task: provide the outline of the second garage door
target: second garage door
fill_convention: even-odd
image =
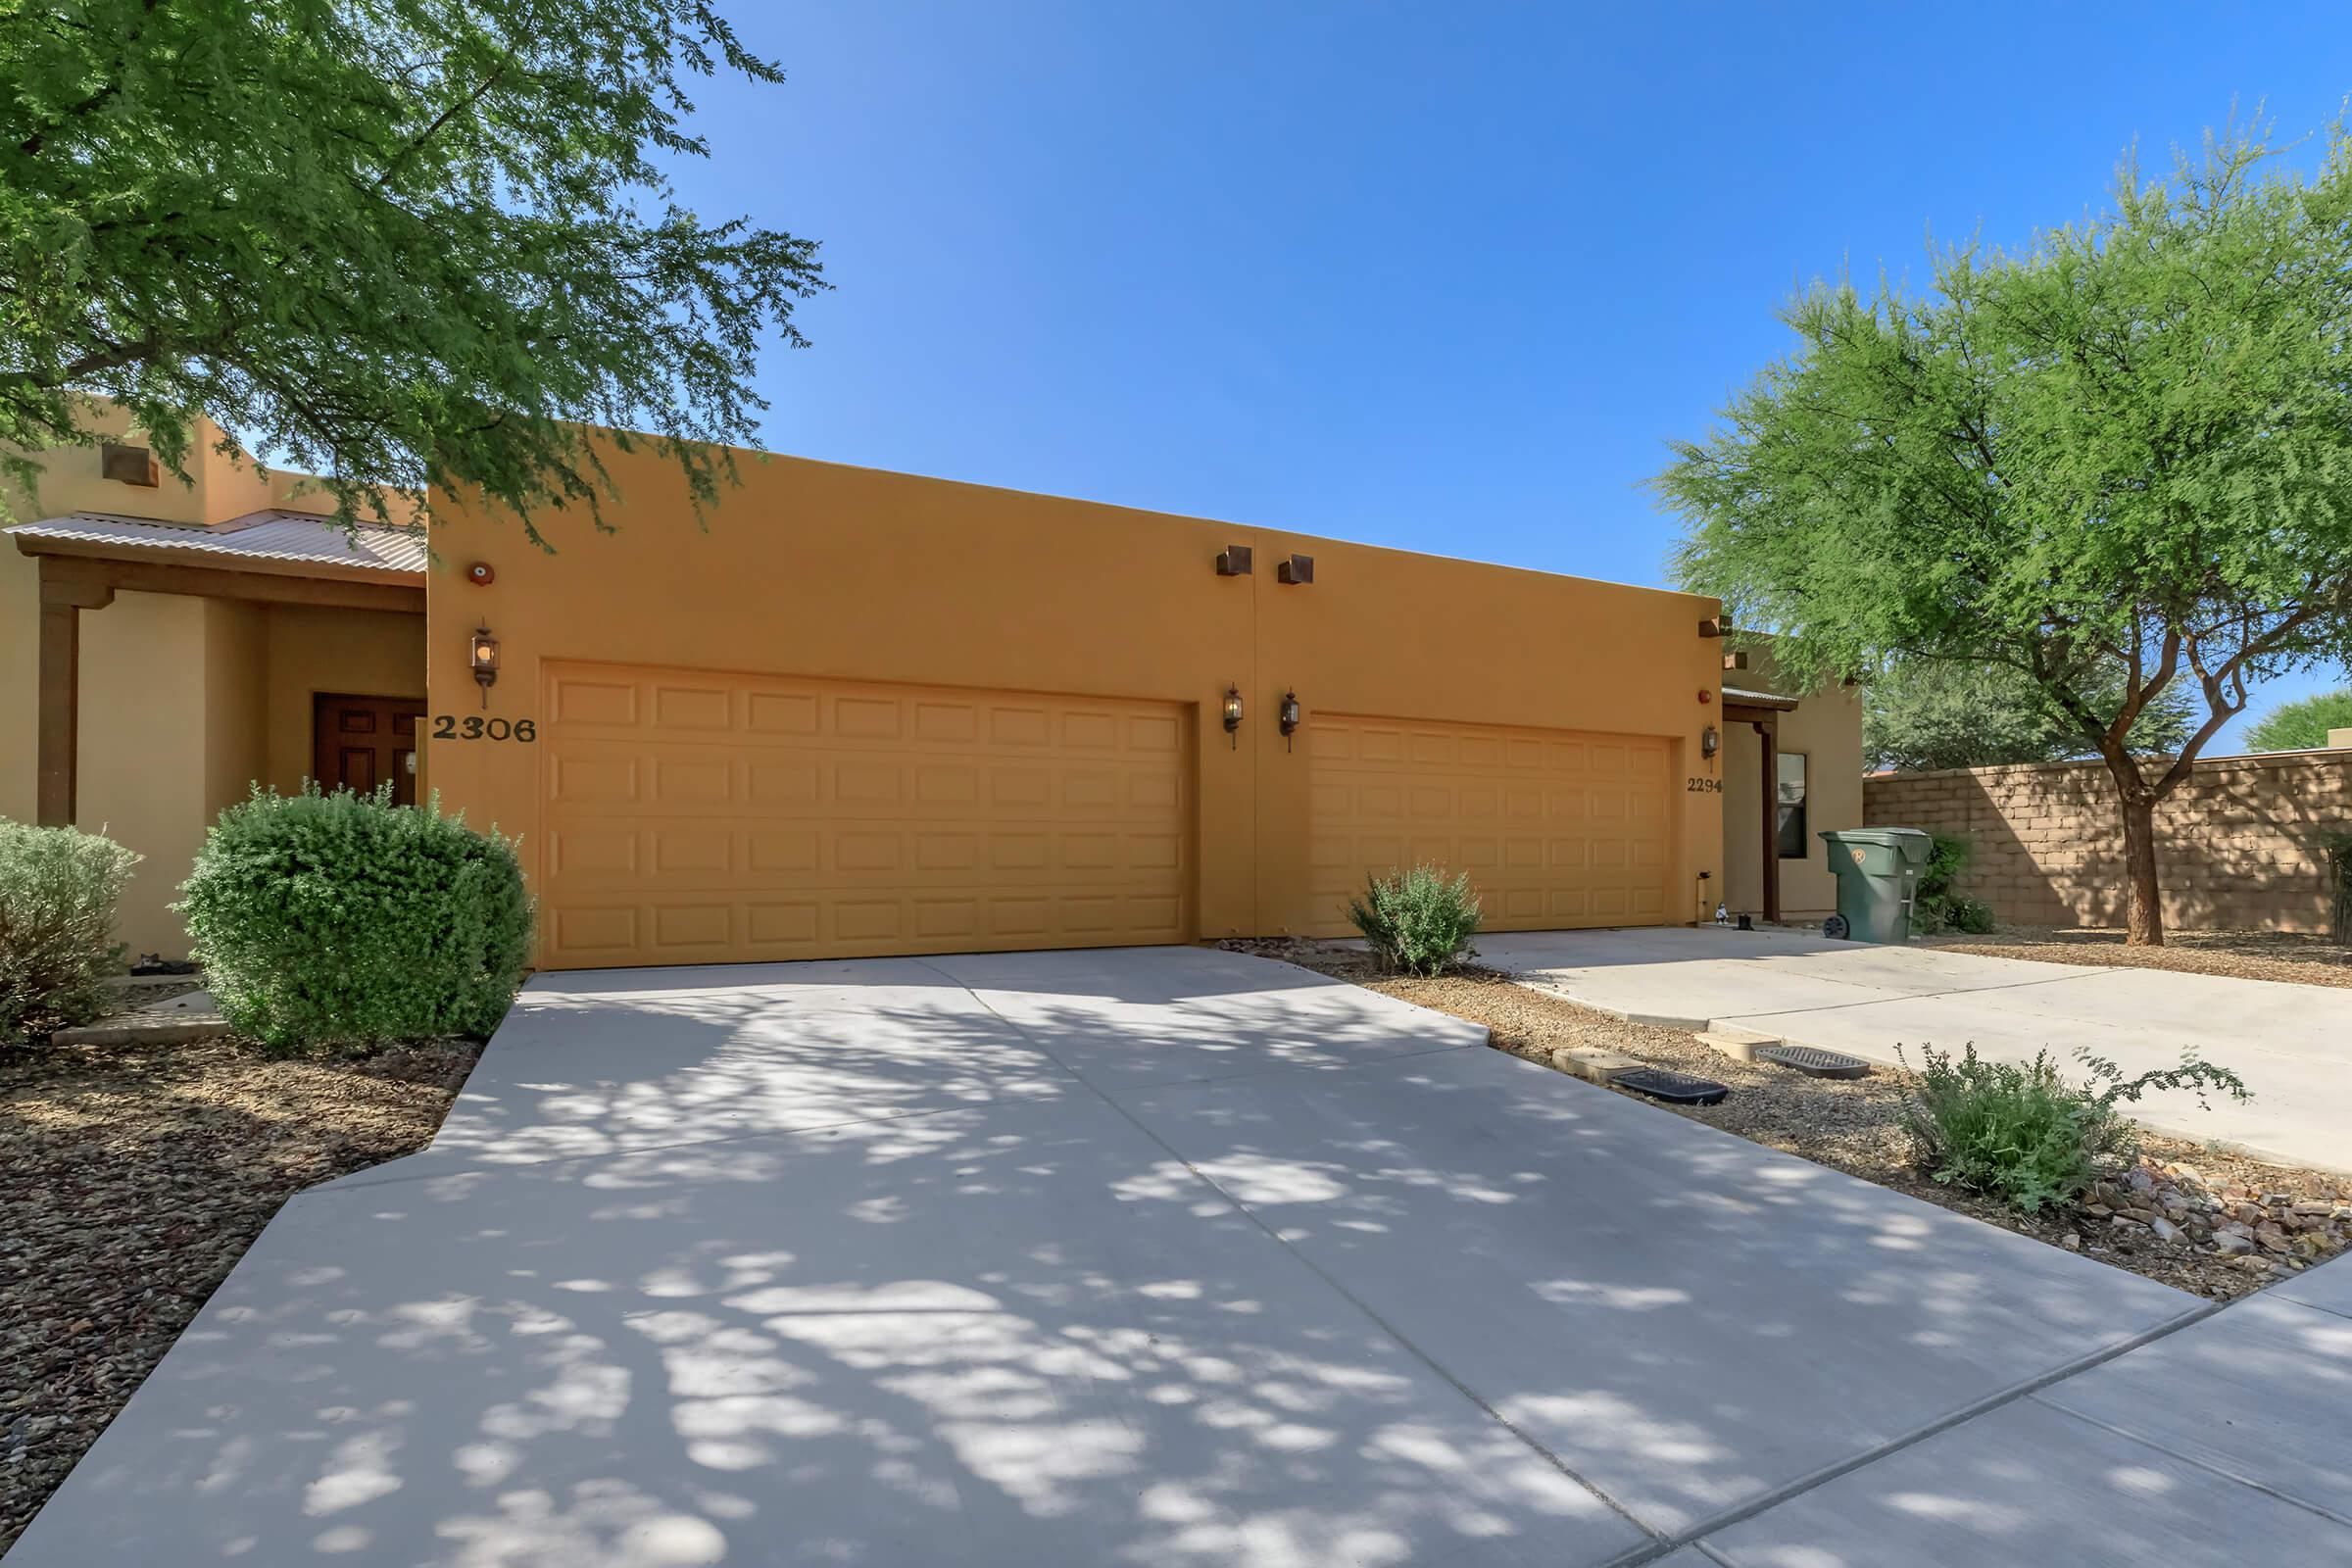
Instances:
[[[1482,897],[1486,929],[1519,930],[1655,923],[1667,917],[1669,747],[1661,738],[1319,715],[1314,722],[1310,775],[1311,876],[1318,935],[1348,934],[1347,904],[1370,875],[1424,862],[1470,874]]]
[[[1190,710],[1174,704],[566,663],[547,666],[543,733],[542,961],[552,968],[1189,941],[1192,931]]]

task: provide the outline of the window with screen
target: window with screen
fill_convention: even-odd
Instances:
[[[1802,859],[1808,857],[1810,838],[1807,830],[1806,788],[1806,754],[1782,752],[1777,755],[1777,829],[1779,858],[1785,859]]]

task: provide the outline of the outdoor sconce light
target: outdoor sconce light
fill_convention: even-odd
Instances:
[[[1720,737],[1717,727],[1711,723],[1703,727],[1700,739],[1700,747],[1703,759],[1711,761],[1719,751]]]
[[[498,641],[484,622],[472,636],[469,643],[469,662],[474,678],[482,689],[482,706],[486,710],[488,690],[497,681],[500,656]]]
[[[1301,722],[1301,710],[1295,691],[1286,691],[1281,703],[1278,718],[1280,730],[1286,740],[1286,751],[1290,750],[1290,739]]]
[[[1288,585],[1303,585],[1312,584],[1314,580],[1314,559],[1310,556],[1295,554],[1277,564],[1277,582]]]
[[[1233,749],[1238,749],[1238,732],[1244,716],[1243,699],[1236,685],[1230,685],[1224,697],[1222,707],[1223,726],[1230,737],[1235,737],[1232,742]]]
[[[1224,548],[1215,559],[1216,573],[1220,576],[1234,576],[1250,574],[1252,567],[1252,548],[1249,546],[1233,545]]]

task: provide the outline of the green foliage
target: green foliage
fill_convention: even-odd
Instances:
[[[2247,746],[2253,752],[2276,752],[2326,748],[2331,729],[2352,729],[2352,689],[2319,694],[2276,707],[2248,729]]]
[[[1424,864],[1385,877],[1371,876],[1364,896],[1350,902],[1348,916],[1367,941],[1375,961],[1384,969],[1433,976],[1443,972],[1479,930],[1482,906],[1465,871],[1449,879],[1435,865]]]
[[[2153,1089],[2193,1089],[2203,1104],[2209,1091],[2220,1091],[2242,1102],[2250,1096],[2236,1075],[2185,1053],[2179,1067],[2154,1070],[2128,1081],[2113,1062],[2082,1050],[2075,1053],[2087,1073],[2082,1085],[2068,1082],[2044,1051],[2026,1065],[1981,1058],[1971,1042],[1959,1058],[1923,1044],[1917,1087],[1905,1089],[1904,1124],[1920,1165],[1936,1180],[1985,1194],[2029,1213],[2074,1199],[2095,1177],[2100,1161],[2129,1154],[2134,1147],[2134,1126],[2119,1108]]]
[[[707,150],[687,128],[690,85],[723,71],[773,83],[781,73],[742,47],[712,0],[64,0],[10,8],[0,31],[0,441],[34,450],[77,440],[92,393],[125,404],[162,462],[183,474],[197,410],[291,465],[324,475],[345,516],[387,514],[430,486],[474,493],[520,515],[534,540],[547,508],[582,508],[600,524],[604,470],[577,422],[629,429],[682,466],[699,503],[733,472],[717,442],[748,440],[762,403],[751,386],[759,345],[773,336],[798,346],[792,305],[823,286],[812,243],[737,218],[709,220],[678,203],[664,171]],[[6,470],[29,484],[33,468],[20,457]]]
[[[2330,876],[2330,939],[2340,945],[2352,946],[2352,831],[2338,831],[2328,835],[2321,841],[2321,848],[2328,860]]]
[[[1965,838],[1934,833],[1930,857],[1915,889],[1910,923],[1915,934],[1936,934],[1950,929],[1980,935],[1995,929],[1990,906],[1957,892],[1955,884],[1973,856],[1973,847]]]
[[[1892,658],[1864,686],[1863,747],[1866,769],[1929,770],[2065,760],[2091,755],[2093,750],[2074,721],[2048,701],[2029,677],[2005,665]],[[2184,690],[2171,686],[2147,702],[2130,730],[2126,746],[2136,755],[2176,755],[2189,734],[2189,704]],[[2110,671],[2093,688],[2093,706],[2103,709],[2119,704],[2123,675]]]
[[[2105,214],[2045,231],[2017,253],[1972,243],[1936,252],[1929,293],[1817,283],[1784,308],[1796,347],[1735,397],[1703,440],[1678,442],[1654,489],[1688,526],[1675,565],[1684,586],[1722,597],[1740,625],[1770,629],[1793,690],[1838,676],[1868,677],[1887,659],[1930,659],[2004,666],[2032,685],[2108,764],[2129,842],[2149,840],[2152,804],[2180,787],[2200,748],[2245,705],[2248,685],[2292,669],[2343,663],[2352,648],[2352,379],[2342,372],[2352,300],[2352,128],[2338,122],[2321,139],[2310,177],[2299,177],[2262,133],[2225,132],[2152,181],[2127,162]],[[2171,762],[2135,760],[2129,744],[2142,706],[2177,688],[2192,694],[2201,715]],[[2134,937],[2160,937],[2153,860],[2143,854],[2131,886]]]
[[[486,1036],[509,1007],[529,956],[533,916],[512,841],[472,831],[437,807],[394,807],[388,785],[369,796],[308,786],[296,797],[261,793],[226,810],[209,833],[179,905],[214,994],[231,1023],[278,1049],[324,1043],[364,1044],[452,1034]]]
[[[0,818],[0,1041],[18,1040],[30,1029],[43,1032],[89,1021],[101,1008],[100,979],[121,969],[122,946],[113,940],[113,922],[121,894],[140,857],[106,838],[69,828],[40,828]]]

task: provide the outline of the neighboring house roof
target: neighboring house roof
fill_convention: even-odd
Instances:
[[[25,553],[78,555],[130,560],[167,560],[232,568],[382,580],[423,576],[429,553],[424,528],[364,522],[349,530],[314,514],[267,509],[216,525],[174,523],[84,511],[7,529]]]
[[[1722,696],[1725,703],[1792,711],[1799,707],[1799,699],[1759,691],[1737,688],[1726,685],[1722,689]]]

